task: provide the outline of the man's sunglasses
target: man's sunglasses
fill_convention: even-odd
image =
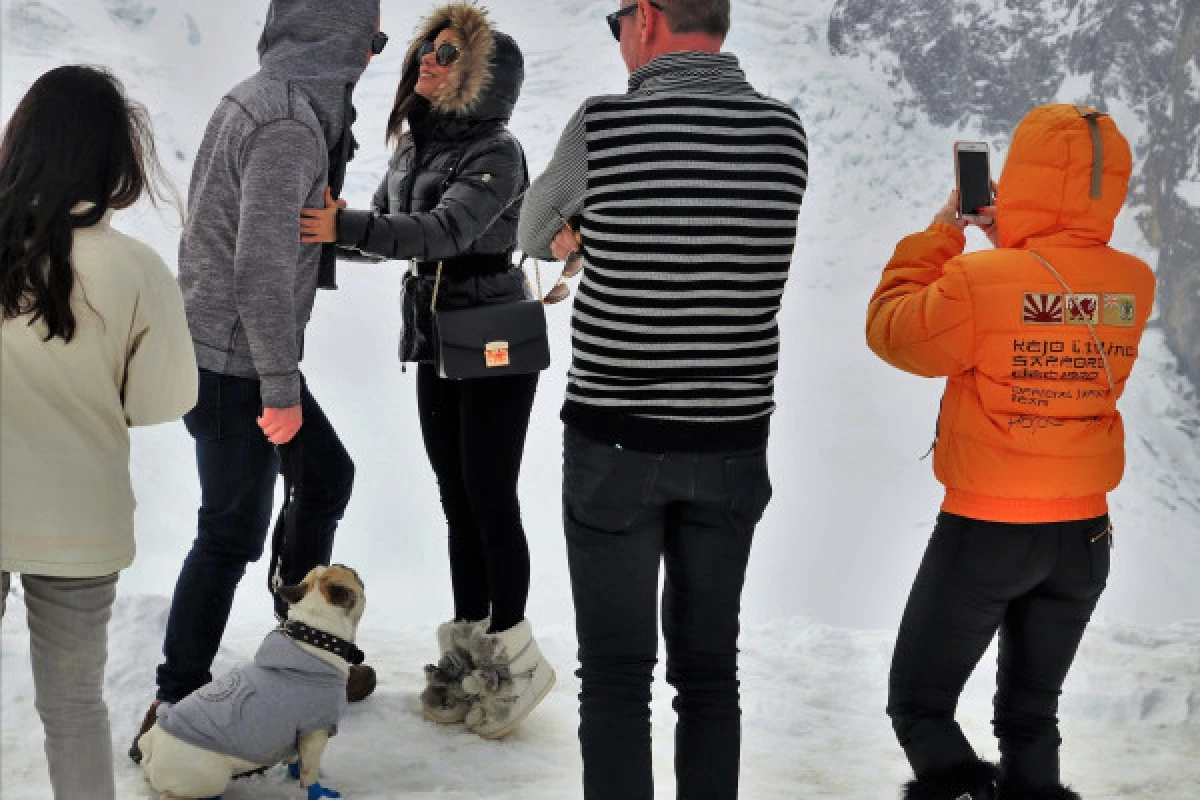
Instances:
[[[434,41],[430,40],[421,44],[417,52],[418,63],[431,53],[434,53],[437,66],[446,67],[452,65],[461,57],[461,51],[457,46],[448,42],[436,47]]]
[[[543,305],[550,305],[558,303],[568,298],[570,294],[570,289],[564,278],[572,277],[582,269],[582,255],[573,253],[571,257],[578,256],[578,265],[570,269],[572,258],[568,258],[568,264],[550,290],[543,295],[541,265],[539,259],[533,259],[536,277],[536,293]],[[528,255],[523,253],[519,263],[520,268],[524,268]]]
[[[615,40],[620,42],[622,30],[621,20],[625,17],[631,15],[636,12],[640,4],[640,0],[639,1],[607,15],[606,18],[609,28]],[[653,0],[645,0],[650,6],[661,12],[665,10],[663,6]]]
[[[386,33],[380,31],[373,34],[370,44],[370,50],[373,55],[380,55],[384,50],[389,39]]]

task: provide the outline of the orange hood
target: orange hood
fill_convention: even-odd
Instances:
[[[1110,240],[1115,220],[1125,201],[1132,169],[1132,155],[1127,141],[1111,118],[1102,114],[1093,122],[1084,116],[1090,109],[1068,105],[1047,105],[1033,109],[1017,126],[997,189],[997,221],[1000,247],[1023,248],[1033,246],[1032,239],[1043,245],[1066,246],[1104,245]],[[1097,140],[1102,153],[1102,172],[1097,176],[1093,169]]]

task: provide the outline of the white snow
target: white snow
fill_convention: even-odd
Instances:
[[[1080,74],[1071,73],[1064,78],[1057,93],[1057,101],[1064,103],[1082,103],[1090,96],[1093,76],[1089,73]]]
[[[381,688],[372,700],[350,708],[325,755],[323,783],[353,800],[429,797],[460,800],[558,800],[579,797],[580,763],[575,735],[577,682],[571,673],[575,639],[567,626],[543,626],[538,635],[547,657],[558,666],[558,684],[541,707],[508,741],[487,743],[459,728],[442,728],[422,720],[417,707],[424,660],[433,656],[432,629],[384,617],[388,610],[372,605],[360,633],[380,670]],[[890,634],[846,630],[795,618],[750,626],[741,637],[744,723],[742,797],[747,799],[892,797],[907,769],[884,715],[887,667],[892,641]],[[1088,800],[1189,797],[1187,787],[1200,786],[1200,764],[1193,757],[1200,745],[1200,624],[1149,629],[1098,620],[1089,633],[1063,699],[1064,771]],[[0,791],[5,800],[47,800],[44,760],[28,671],[28,638],[20,597],[13,597],[2,635],[3,770]],[[119,752],[143,711],[168,610],[165,597],[127,596],[119,598],[112,624],[107,690]],[[984,757],[997,757],[988,728],[993,652],[968,686],[959,717]],[[659,673],[653,707],[657,793],[670,798],[671,693]],[[266,776],[233,783],[224,800],[298,800],[304,793],[277,768]],[[215,669],[216,674],[252,656],[268,626],[238,625],[229,633]],[[118,797],[124,800],[154,800],[139,770],[117,752]]]
[[[745,595],[744,674],[746,737],[743,771],[746,798],[891,796],[907,770],[882,711],[891,633],[895,628],[941,496],[928,462],[917,461],[931,441],[941,384],[898,373],[877,360],[863,344],[864,306],[897,239],[925,225],[952,186],[951,144],[957,138],[981,138],[977,129],[937,129],[920,112],[895,113],[897,93],[879,67],[887,53],[836,60],[824,35],[833,0],[739,0],[729,44],[760,89],[795,105],[811,134],[812,176],[783,314],[783,354],[771,451],[775,498],[760,528]],[[569,350],[567,308],[549,310],[555,364],[541,379],[521,492],[533,559],[530,617],[559,673],[559,688],[512,741],[497,745],[425,725],[414,712],[422,665],[432,657],[433,624],[451,612],[443,522],[416,421],[413,378],[394,363],[400,266],[342,264],[339,292],[322,294],[307,339],[305,374],[359,466],[355,493],[334,556],[362,571],[371,601],[360,640],[382,675],[379,696],[351,712],[328,755],[329,783],[353,798],[558,798],[578,796],[572,615],[559,513],[561,427],[557,419]],[[1112,502],[1117,532],[1113,573],[1099,612],[1111,621],[1091,630],[1064,701],[1066,773],[1088,798],[1181,797],[1200,782],[1197,770],[1200,642],[1200,611],[1200,418],[1197,397],[1157,332],[1150,332],[1122,405],[1129,435],[1129,469]],[[153,112],[161,154],[182,188],[208,116],[222,92],[253,71],[265,0],[2,0],[0,111],[6,117],[34,78],[60,62],[108,64]],[[180,424],[135,432],[133,466],[138,501],[139,560],[123,577],[111,634],[109,696],[119,752],[151,696],[167,600],[194,531],[198,491],[190,439]],[[528,76],[514,125],[536,174],[548,159],[565,118],[590,94],[623,91],[625,71],[602,19],[616,0],[491,0],[493,15],[524,46]],[[4,621],[1,795],[7,800],[48,797],[26,656],[28,648],[20,604],[14,601]],[[347,199],[365,206],[387,163],[382,134],[407,36],[426,4],[384,0],[383,26],[394,42],[370,67],[356,95],[362,151],[350,168]],[[248,571],[219,665],[249,657],[271,623],[261,563]],[[119,226],[145,239],[174,265],[179,221],[141,206],[117,218]],[[961,707],[974,741],[993,754],[987,722],[992,668],[982,667]],[[656,755],[663,796],[670,794],[670,691],[655,696]],[[1113,245],[1155,262],[1128,209],[1119,221]],[[229,791],[227,798],[300,796],[275,777]],[[118,755],[121,797],[147,798],[139,773]],[[1132,141],[1142,136],[1133,114],[1118,119]]]
[[[1182,182],[1176,186],[1175,190],[1178,196],[1194,208],[1200,208],[1200,180]]]

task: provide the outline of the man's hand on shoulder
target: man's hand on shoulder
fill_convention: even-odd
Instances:
[[[303,425],[302,408],[300,404],[286,408],[265,408],[262,415],[258,418],[257,422],[270,442],[276,445],[282,445],[291,441]]]

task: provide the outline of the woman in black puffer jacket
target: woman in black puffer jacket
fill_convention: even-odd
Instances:
[[[528,299],[529,291],[522,270],[511,266],[518,219],[528,175],[521,146],[507,128],[524,76],[523,57],[513,38],[494,30],[483,9],[468,3],[452,3],[436,9],[421,25],[409,49],[387,133],[398,145],[370,210],[305,210],[305,241],[331,241],[336,226],[336,243],[372,255],[413,261],[414,276],[406,279],[406,290],[427,298],[440,262],[439,310]],[[464,722],[483,737],[498,738],[513,730],[551,688],[555,674],[541,656],[524,613],[529,584],[529,555],[517,497],[518,474],[538,376],[534,374],[452,381],[440,378],[433,365],[429,316],[407,312],[401,342],[401,360],[418,361],[418,408],[426,448],[437,479],[448,524],[455,619],[438,628],[441,662],[426,668],[429,685],[421,697],[426,718],[443,723]]]

